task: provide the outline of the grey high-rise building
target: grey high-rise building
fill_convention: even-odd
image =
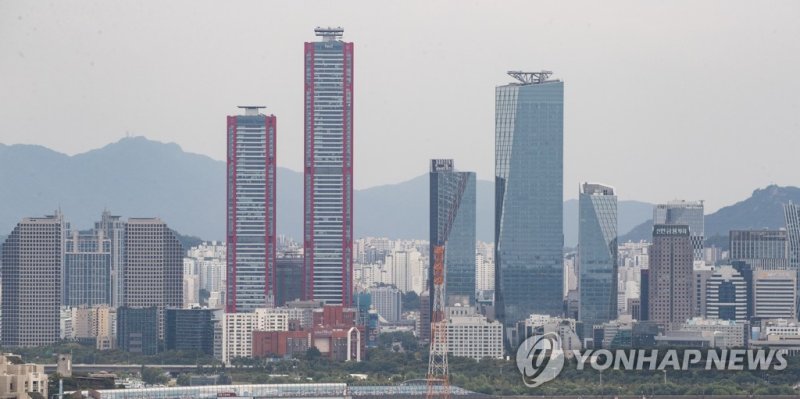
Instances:
[[[580,300],[579,311],[579,318],[584,324],[584,337],[590,337],[594,326],[617,318],[617,293],[618,289],[617,264],[617,197],[613,188],[599,184],[585,183],[580,186],[579,199],[579,243],[577,260],[579,280],[578,288]]]
[[[353,43],[342,41],[343,28],[317,28],[314,33],[322,40],[315,42],[306,42],[304,48],[304,103],[305,107],[304,132],[305,141],[304,164],[304,246],[305,265],[304,291],[308,299],[318,300],[330,304],[352,305],[353,291],[353,164],[354,48]]]
[[[455,171],[453,159],[431,159],[429,179],[430,187],[430,214],[429,218],[430,246],[429,259],[434,259],[433,252],[435,246],[444,246],[445,286],[445,306],[471,306],[475,305],[476,262],[476,176],[474,172]],[[433,280],[433,267],[428,267],[428,291],[434,293]]]
[[[689,225],[668,225],[658,224],[653,226],[653,242],[649,252],[648,314],[649,320],[655,322],[669,330],[678,328],[689,319],[695,316],[695,285],[693,269],[693,250]]]
[[[687,225],[690,229],[693,252],[693,259],[697,261],[704,260],[704,206],[703,201],[694,201],[677,200],[662,204],[656,205],[654,209],[653,224],[674,225]]]
[[[746,320],[747,316],[748,298],[747,285],[745,280],[741,273],[731,266],[724,265],[718,268],[706,282],[706,302],[705,317],[711,319],[734,320]]]
[[[183,261],[184,251],[176,235],[164,222],[157,218],[131,218],[126,222],[124,268],[125,290],[124,305],[131,309],[154,307],[158,308],[158,325],[159,337],[163,337],[164,327],[164,308],[181,308],[183,304]]]
[[[789,266],[794,270],[800,270],[800,206],[790,201],[789,203],[784,205],[784,211],[787,234],[787,249]]]
[[[95,223],[94,231],[102,231],[104,237],[108,239],[110,243],[111,263],[110,269],[111,279],[111,305],[114,307],[122,306],[124,302],[124,256],[125,234],[125,221],[119,216],[112,215],[109,211],[105,210],[102,214],[100,221]]]
[[[733,230],[729,232],[730,246],[729,259],[733,262],[738,260],[746,263],[754,269],[761,270],[784,270],[789,268],[787,230]]]
[[[111,240],[105,237],[102,230],[94,230],[90,232],[82,233],[73,230],[65,241],[63,292],[63,305],[70,306],[80,306],[111,305],[112,299],[112,287],[111,276],[112,259]]]
[[[252,311],[257,308],[274,306],[276,293],[276,146],[277,117],[261,114],[258,106],[244,106],[244,115],[227,116],[227,250],[226,311],[231,313]]]
[[[559,315],[563,312],[563,100],[564,84],[558,80],[549,80],[550,72],[508,72],[519,81],[496,88],[495,155],[495,247],[497,316],[509,327],[533,313]]]
[[[371,298],[371,303],[377,311],[380,316],[390,322],[396,322],[401,319],[402,309],[402,294],[397,288],[389,286],[384,286],[382,287],[373,287],[369,289],[369,291]]]
[[[63,240],[65,224],[62,216],[59,212],[52,216],[23,218],[9,235],[0,249],[2,256],[2,321],[2,347],[28,347],[49,345],[60,339],[60,313],[62,285],[62,270],[64,257]]]

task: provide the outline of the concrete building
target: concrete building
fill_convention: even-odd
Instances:
[[[0,355],[0,397],[4,398],[23,399],[35,399],[48,398],[48,377],[44,370],[44,366],[40,365],[23,363],[20,356],[7,353]]]
[[[449,354],[453,356],[470,358],[480,360],[485,358],[502,359],[503,355],[503,325],[498,321],[489,321],[483,316],[475,312],[475,308],[456,306],[447,308],[447,342]]]
[[[786,230],[732,230],[729,234],[730,247],[729,258],[731,262],[740,261],[749,264],[753,269],[764,270],[784,270],[789,268],[788,249],[788,238]]]
[[[259,308],[251,312],[229,313],[225,313],[222,325],[222,356],[220,360],[228,364],[235,358],[239,357],[243,357],[247,358],[252,357],[252,339],[254,331],[288,331],[289,327],[289,319],[288,314],[280,310],[273,308]]]
[[[696,201],[676,200],[661,204],[656,205],[654,209],[653,224],[676,225],[687,225],[690,231],[693,250],[693,257],[695,261],[702,261],[704,258],[704,206],[703,201]]]
[[[486,257],[484,254],[478,253],[476,256],[476,292],[489,290],[494,291],[495,287],[495,267],[492,255]]]
[[[684,323],[680,330],[684,331],[689,331],[700,332],[707,336],[709,333],[713,340],[712,346],[716,348],[746,348],[748,344],[749,323],[745,321],[715,319],[693,318]]]
[[[305,43],[304,73],[305,139],[304,166],[304,238],[305,270],[304,289],[307,299],[320,300],[327,304],[351,305],[353,290],[353,134],[353,113],[354,99],[353,80],[354,48],[353,43],[342,41],[343,28],[317,28],[314,33],[322,40]]]
[[[260,109],[265,107],[243,106],[244,115],[227,116],[227,246],[226,311],[230,313],[237,312],[248,312],[260,307],[274,306],[276,285],[276,160],[276,142],[277,120],[275,116],[261,114]]]
[[[656,224],[653,228],[653,244],[650,250],[650,261],[648,289],[648,320],[654,321],[668,330],[677,329],[690,318],[694,317],[695,295],[696,290],[693,269],[693,253],[690,229],[687,225],[670,225]]]
[[[157,218],[129,218],[125,226],[124,277],[124,305],[129,308],[146,308],[155,306],[158,310],[158,338],[164,338],[164,309],[169,308],[183,308],[183,257],[184,251],[175,233],[164,222]]]
[[[753,272],[753,297],[754,317],[765,319],[789,319],[796,320],[797,316],[797,273],[793,270],[757,270]]]
[[[743,321],[747,320],[747,308],[748,294],[747,285],[744,278],[736,269],[731,266],[720,266],[708,279],[705,284],[705,318],[712,319]]]
[[[400,320],[402,312],[402,295],[399,290],[393,287],[385,286],[381,287],[374,287],[369,290],[371,297],[371,303],[377,311],[379,315],[389,322],[396,322]]]
[[[620,301],[623,301],[622,307],[624,308],[624,289],[620,297],[618,287],[621,282],[618,276],[617,241],[617,197],[613,187],[592,183],[582,183],[579,192],[579,239],[577,260],[579,304],[579,320],[583,322],[585,336],[589,336],[592,332],[593,325],[616,319]]]
[[[496,301],[497,315],[507,328],[535,313],[559,315],[563,310],[563,144],[564,83],[559,80],[549,80],[550,72],[516,72],[508,72],[517,82],[496,87],[495,160],[495,227]]]
[[[91,342],[99,350],[108,350],[116,348],[116,336],[117,310],[107,305],[99,305],[91,307],[75,307],[70,309],[72,315],[71,317],[73,337],[78,340]]]
[[[297,355],[303,355],[310,347],[312,336],[310,331],[253,331],[252,354],[253,358],[274,357],[291,357]]]
[[[0,248],[2,273],[2,347],[28,347],[49,345],[60,339],[60,313],[62,289],[62,271],[64,258],[63,237],[66,226],[62,215],[57,211],[53,216],[37,218],[25,218],[19,222]]]

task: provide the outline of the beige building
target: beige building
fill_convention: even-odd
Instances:
[[[258,308],[254,312],[240,313],[225,313],[222,325],[222,351],[220,360],[228,364],[235,358],[240,357],[252,358],[252,337],[254,331],[288,331],[288,314],[281,309],[267,308]]]
[[[34,398],[47,398],[48,377],[44,370],[44,366],[33,364],[24,364],[20,356],[7,353],[0,355],[0,397],[5,398],[23,399]]]
[[[110,307],[106,305],[99,305],[92,307],[80,307],[72,309],[72,326],[75,339],[90,338],[96,338],[96,349],[105,350],[113,349],[115,343],[116,309]]]

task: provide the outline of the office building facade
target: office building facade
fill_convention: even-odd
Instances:
[[[563,102],[564,84],[558,80],[548,80],[549,72],[533,73],[511,72],[518,82],[496,87],[495,158],[495,247],[497,317],[508,327],[534,313],[561,315],[563,307]]]
[[[184,251],[176,235],[164,222],[157,218],[129,218],[126,224],[125,237],[124,275],[125,284],[124,299],[125,306],[133,309],[154,307],[158,309],[157,325],[158,337],[163,339],[164,325],[164,309],[169,308],[183,308],[183,261]]]
[[[577,260],[579,273],[579,320],[583,322],[585,336],[590,336],[593,325],[616,319],[618,307],[617,247],[617,197],[613,188],[599,184],[584,183],[580,186],[579,199],[579,243]]]
[[[141,307],[133,308],[124,306],[117,309],[117,348],[123,351],[148,355],[158,354],[159,334],[159,318],[160,311],[157,306],[147,307]]]
[[[747,285],[745,279],[736,269],[731,266],[721,266],[715,270],[711,276],[706,282],[705,291],[706,291],[705,318],[712,319],[743,321],[747,320],[747,308],[748,294]]]
[[[732,261],[741,261],[750,265],[753,269],[764,270],[783,270],[788,269],[789,265],[788,252],[788,235],[786,230],[732,230],[729,234],[730,249],[729,258]]]
[[[754,317],[762,319],[796,319],[797,315],[797,273],[793,270],[757,270],[753,272],[753,305]]]
[[[62,215],[58,212],[53,216],[25,218],[19,222],[0,248],[2,273],[2,347],[23,347],[44,346],[57,342],[60,337],[60,312],[62,289],[62,270],[64,258],[63,245],[63,237],[66,226]]]
[[[787,235],[787,251],[789,266],[794,270],[800,270],[800,206],[790,201],[789,203],[784,205],[784,212]]]
[[[198,351],[210,356],[214,355],[214,339],[215,321],[213,309],[167,309],[165,317],[165,350],[193,351]]]
[[[690,231],[693,250],[693,259],[699,261],[704,260],[704,206],[703,201],[695,201],[677,200],[662,204],[655,205],[653,220],[654,225],[662,224],[665,225],[687,225]]]
[[[80,233],[74,230],[65,241],[63,292],[62,303],[66,306],[92,306],[104,304],[109,306],[112,302],[112,259],[111,240],[105,237],[102,230],[94,230],[89,233]]]
[[[402,309],[402,295],[398,289],[388,286],[384,286],[382,287],[374,287],[369,290],[371,303],[377,311],[379,315],[389,322],[396,322],[401,319]]]
[[[124,302],[124,260],[125,238],[125,221],[119,216],[112,215],[108,210],[104,210],[101,216],[101,220],[95,223],[94,230],[96,235],[102,233],[104,238],[109,240],[110,250],[111,300],[111,306],[116,307],[122,306]]]
[[[430,189],[430,213],[429,218],[430,246],[429,259],[434,259],[434,247],[444,246],[445,294],[445,306],[453,306],[457,304],[464,306],[471,306],[475,304],[476,281],[476,176],[474,172],[465,172],[455,171],[453,159],[431,159],[429,179]],[[428,290],[433,293],[433,267],[428,267]]]
[[[274,306],[276,262],[276,140],[277,120],[274,115],[266,115],[259,113],[262,107],[244,106],[244,115],[227,116],[227,253],[226,312],[245,312],[266,306]]]
[[[658,224],[653,226],[653,243],[650,249],[650,261],[648,289],[649,320],[657,323],[667,330],[677,329],[690,318],[694,317],[695,297],[695,284],[693,270],[693,248],[689,225],[668,225]]]
[[[304,102],[305,106],[304,197],[304,244],[305,268],[304,289],[307,299],[319,300],[329,304],[342,304],[348,306],[352,303],[353,285],[353,63],[353,44],[341,40],[343,28],[318,28],[314,31],[321,41],[305,43]]]

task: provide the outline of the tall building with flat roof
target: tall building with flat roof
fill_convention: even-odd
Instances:
[[[741,261],[750,265],[753,269],[764,270],[783,270],[789,268],[787,230],[731,230],[729,234],[730,246],[729,259],[732,261]]]
[[[693,250],[693,256],[694,260],[700,261],[704,259],[704,206],[703,201],[695,201],[677,200],[670,201],[665,204],[659,204],[654,207],[653,224],[676,225],[687,225],[690,231]]]
[[[677,329],[690,318],[694,317],[695,297],[695,285],[693,269],[693,250],[689,225],[668,225],[658,224],[653,226],[653,243],[650,249],[649,266],[648,302],[649,310],[648,314],[649,320],[658,323],[668,330]]]
[[[563,311],[563,128],[564,84],[559,80],[549,80],[550,72],[508,72],[519,81],[496,87],[495,153],[495,248],[497,317],[510,327],[534,313],[560,315]]]
[[[163,339],[164,327],[164,309],[169,308],[181,308],[183,304],[183,259],[184,251],[176,235],[164,222],[157,218],[131,218],[126,222],[124,269],[125,288],[124,305],[131,309],[156,307],[158,311],[157,326],[158,336]]]
[[[62,270],[64,258],[63,239],[65,224],[63,217],[59,211],[53,216],[24,218],[19,222],[0,248],[2,272],[2,347],[24,347],[43,346],[52,344],[60,339],[60,312],[62,289]]]
[[[343,28],[318,28],[314,31],[321,41],[305,43],[304,60],[305,149],[304,154],[304,238],[305,269],[304,288],[307,299],[319,300],[329,304],[351,305],[353,292],[353,81],[353,43],[342,41]]]
[[[89,307],[104,304],[109,306],[112,302],[112,257],[111,240],[105,237],[102,230],[94,230],[87,233],[80,233],[76,231],[72,231],[65,241],[63,288],[63,306],[79,306],[84,305]]]
[[[726,265],[718,268],[705,283],[706,299],[705,318],[710,319],[733,320],[743,321],[747,320],[748,295],[747,284],[741,273],[731,266]]]
[[[430,238],[429,259],[434,259],[434,247],[444,245],[445,279],[445,306],[453,306],[457,304],[464,306],[475,305],[476,279],[476,177],[475,172],[464,172],[455,170],[453,159],[431,159],[429,178],[430,189],[429,226]],[[433,293],[433,267],[428,267],[428,290]]]
[[[226,312],[248,312],[260,307],[274,306],[276,291],[276,139],[277,120],[275,116],[262,114],[259,106],[243,106],[244,115],[227,116],[227,248]]]
[[[95,223],[94,228],[95,232],[102,231],[104,237],[110,241],[110,252],[111,258],[110,262],[111,288],[111,306],[116,307],[122,306],[124,302],[124,263],[125,221],[119,216],[112,215],[108,210],[104,210],[101,216],[101,220]]]
[[[590,183],[585,183],[580,186],[579,199],[579,228],[578,261],[579,279],[578,289],[580,298],[579,313],[579,320],[583,322],[585,338],[590,336],[594,325],[616,319],[617,315],[618,270],[617,255],[617,197],[613,187]]]
[[[753,272],[753,297],[754,317],[762,319],[796,319],[797,315],[797,273],[793,270],[758,270]]]

